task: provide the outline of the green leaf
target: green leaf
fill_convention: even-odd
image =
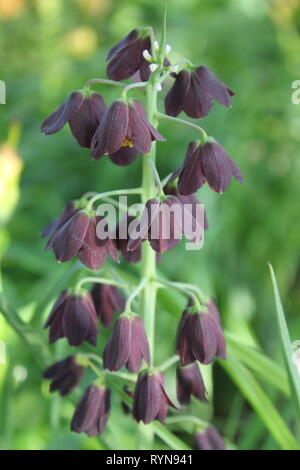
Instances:
[[[43,368],[52,361],[52,356],[48,347],[41,336],[25,323],[23,321],[19,316],[18,313],[11,308],[2,294],[0,292],[0,313],[2,313],[5,319],[27,345],[31,349],[34,360]]]
[[[292,395],[293,400],[297,417],[297,425],[298,431],[300,428],[300,378],[297,370],[295,365],[292,360],[292,356],[293,350],[289,333],[284,312],[281,301],[276,279],[275,274],[273,268],[271,264],[269,264],[270,273],[273,287],[279,331],[284,354],[285,361],[289,379]]]
[[[242,342],[232,334],[226,331],[225,335],[227,343],[230,345],[232,350],[236,355],[239,360],[257,375],[257,377],[274,386],[275,387],[287,396],[290,396],[290,389],[287,380],[287,375],[284,369],[271,359],[269,358],[262,352],[257,349]]]
[[[171,449],[178,450],[188,450],[192,449],[189,446],[167,429],[167,427],[159,422],[153,422],[149,424],[153,429],[156,435],[168,445],[169,445]]]
[[[296,440],[281,417],[272,403],[251,372],[242,365],[232,350],[229,344],[227,349],[228,357],[226,361],[220,361],[220,365],[226,370],[243,394],[255,410],[257,414],[262,420],[282,449],[287,450],[299,450],[300,448]]]

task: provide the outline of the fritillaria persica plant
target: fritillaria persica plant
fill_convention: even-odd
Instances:
[[[111,392],[120,393],[124,410],[136,420],[147,424],[155,420],[166,423],[169,406],[173,416],[169,418],[173,424],[186,418],[180,414],[181,406],[187,406],[193,397],[203,402],[207,401],[206,387],[198,364],[210,364],[217,358],[226,359],[226,348],[219,315],[215,302],[205,296],[197,286],[158,278],[157,265],[162,253],[175,247],[183,235],[194,243],[199,243],[201,237],[189,234],[181,212],[173,211],[174,207],[188,207],[188,225],[207,227],[206,218],[198,216],[196,192],[205,182],[217,193],[224,192],[233,177],[241,182],[242,178],[240,171],[219,143],[211,137],[196,123],[176,118],[182,111],[191,118],[198,119],[208,115],[215,100],[229,108],[234,93],[204,65],[194,65],[186,58],[173,65],[168,58],[171,48],[166,42],[166,26],[159,43],[151,26],[133,30],[109,51],[107,58],[107,79],[90,79],[81,90],[74,91],[43,123],[41,129],[45,135],[56,133],[67,123],[79,145],[91,149],[92,159],[108,158],[116,165],[127,165],[137,158],[144,160],[140,187],[97,193],[86,193],[77,200],[68,202],[61,216],[44,229],[42,235],[48,238],[46,248],[53,251],[58,262],[67,262],[76,256],[89,270],[99,270],[111,257],[116,263],[120,253],[129,264],[139,262],[140,276],[133,285],[123,280],[120,273],[112,270],[107,277],[91,276],[83,278],[60,294],[45,325],[49,330],[49,342],[53,343],[64,336],[72,347],[79,347],[84,341],[96,348],[99,332],[99,322],[106,328],[112,328],[111,336],[103,349],[103,358],[95,353],[78,351],[50,366],[44,373],[44,377],[51,380],[51,391],[58,390],[63,397],[81,382],[85,368],[90,367],[98,377],[87,387],[74,413],[71,429],[76,432],[84,432],[90,436],[102,433],[109,418]],[[156,294],[160,288],[177,289],[187,296],[187,305],[178,326],[176,347],[172,358],[157,358],[154,349],[154,335],[160,319],[156,318]],[[194,128],[195,140],[189,143],[181,168],[162,180],[156,168],[157,144],[166,140],[157,129],[161,119]],[[113,236],[109,222],[95,208],[97,201],[111,202],[121,211],[125,210],[113,196],[140,195],[143,208],[137,217],[129,216],[118,225]],[[223,449],[225,444],[216,430],[195,416],[185,416],[195,424],[195,446],[202,449]],[[176,363],[177,403],[173,403],[166,391],[164,371]],[[103,84],[121,88],[121,95],[109,105],[91,88]],[[157,110],[157,98],[169,76],[173,83],[165,98],[165,115]],[[131,98],[131,91],[138,89],[146,94],[144,102]],[[98,231],[99,224],[106,230],[107,238],[100,237]],[[167,207],[171,214],[169,219],[161,206]],[[117,311],[121,314],[115,322],[114,316]],[[121,388],[114,385],[116,380],[120,381]],[[132,224],[138,235],[133,237]],[[90,292],[83,286],[90,283]],[[131,84],[122,82],[131,78]],[[161,368],[156,365],[163,360]]]

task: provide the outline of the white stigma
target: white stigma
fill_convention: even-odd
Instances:
[[[150,62],[151,60],[152,62],[152,57],[148,50],[146,48],[143,52],[143,56],[145,60]]]
[[[167,56],[170,52],[172,48],[169,44],[166,44],[164,50],[164,51]]]
[[[154,89],[155,87],[155,90],[159,92],[160,91],[162,90],[162,87],[160,83],[156,83]]]
[[[157,52],[159,49],[159,44],[157,40],[156,40],[153,42],[154,48]]]
[[[154,71],[158,68],[158,64],[154,63],[152,63],[152,65],[151,63],[149,67],[151,71],[152,72],[156,72]]]

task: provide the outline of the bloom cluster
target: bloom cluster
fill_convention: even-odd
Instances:
[[[151,27],[134,29],[109,51],[107,58],[107,79],[92,79],[80,90],[74,91],[43,123],[41,129],[44,134],[57,133],[67,122],[79,146],[90,149],[92,158],[97,160],[107,156],[115,164],[123,166],[131,163],[140,155],[144,160],[142,184],[140,188],[85,194],[77,200],[68,202],[62,214],[42,231],[42,236],[49,238],[45,248],[53,251],[58,262],[65,262],[77,257],[84,266],[92,270],[99,270],[111,257],[117,264],[121,253],[126,263],[141,263],[141,277],[135,285],[124,281],[121,270],[113,270],[109,277],[92,276],[80,279],[76,285],[63,289],[53,307],[44,326],[49,329],[49,342],[53,343],[65,337],[71,347],[78,347],[86,342],[95,347],[99,334],[99,322],[105,328],[113,328],[102,354],[77,351],[52,365],[44,373],[44,378],[51,380],[50,391],[58,390],[63,397],[81,383],[85,369],[90,367],[98,377],[86,389],[76,408],[70,429],[91,436],[102,433],[109,417],[112,384],[111,373],[123,383],[122,406],[125,412],[132,414],[134,419],[147,424],[154,420],[166,423],[169,406],[178,411],[189,404],[193,397],[205,403],[209,399],[200,369],[218,358],[226,359],[226,347],[219,313],[215,302],[203,294],[197,286],[157,278],[156,263],[161,260],[161,254],[174,248],[183,235],[195,244],[201,240],[187,229],[198,225],[205,229],[209,228],[205,214],[199,215],[196,193],[206,182],[216,193],[224,193],[233,177],[242,183],[242,173],[223,148],[197,124],[176,118],[182,111],[189,117],[198,119],[208,115],[215,100],[229,108],[234,93],[204,65],[194,66],[187,58],[173,65],[167,57],[171,49],[165,40],[165,33],[159,45]],[[156,306],[156,291],[164,287],[177,289],[187,296],[187,303],[178,326],[175,355],[165,363],[171,366],[176,363],[176,394],[178,403],[173,402],[166,390],[164,371],[168,366],[154,367],[153,317]],[[161,181],[155,163],[155,141],[162,142],[166,140],[156,129],[161,118],[192,127],[200,138],[188,144],[186,155],[180,168]],[[111,196],[136,194],[141,196],[143,208],[138,217],[126,214],[125,220],[116,227],[109,227],[109,221],[93,207],[98,200],[111,201],[122,211],[122,207]],[[215,429],[200,421],[195,430],[196,447],[202,449],[225,449],[224,441]],[[91,86],[103,83],[123,88],[121,96],[108,106],[101,95],[91,90]],[[165,114],[157,112],[157,95],[169,76],[175,81],[165,98]],[[129,98],[130,89],[144,88],[147,94],[146,109],[139,100]],[[188,227],[183,222],[182,213],[171,210],[171,217],[162,211],[163,206],[171,209],[176,206],[187,207]],[[99,224],[109,236],[101,238],[97,232]],[[89,290],[82,286],[86,283],[93,284]],[[129,85],[121,81],[133,78]],[[138,235],[133,237],[132,225]],[[125,367],[129,373],[118,372]],[[140,306],[135,302],[140,297]]]

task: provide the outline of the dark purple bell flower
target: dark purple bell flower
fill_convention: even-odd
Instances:
[[[142,241],[148,240],[153,250],[159,254],[174,248],[180,241],[183,235],[194,241],[196,232],[196,241],[200,241],[201,237],[201,221],[193,217],[193,213],[184,206],[180,199],[172,195],[168,195],[161,199],[155,198],[149,200],[146,204],[141,216],[137,221],[135,228],[131,233],[127,248],[129,250],[136,250]],[[193,234],[191,231],[193,228]]]
[[[70,393],[80,382],[83,376],[84,372],[84,368],[76,362],[76,356],[69,356],[64,359],[53,364],[44,371],[43,377],[52,381],[50,387],[50,392],[58,390],[61,396],[64,396]]]
[[[196,192],[206,181],[215,192],[222,193],[227,189],[232,177],[243,183],[243,178],[239,169],[227,154],[223,148],[215,141],[212,139],[198,145],[196,142],[191,142],[188,147],[184,163],[179,175],[178,186],[179,193],[182,195],[189,195]]]
[[[115,326],[103,353],[103,366],[111,371],[117,371],[125,366],[129,371],[135,373],[140,370],[143,360],[150,366],[150,355],[148,342],[142,320],[137,314],[132,317],[123,314],[118,320]]]
[[[107,58],[108,63],[107,66],[107,76],[111,79],[117,81],[125,80],[133,76],[138,71],[139,71],[142,81],[147,81],[150,75],[149,64],[143,57],[143,52],[146,48],[151,54],[151,43],[148,30],[143,29],[134,29],[109,51]]]
[[[166,141],[148,121],[142,106],[136,99],[129,103],[121,99],[115,101],[107,110],[92,140],[92,155],[94,159],[99,159],[105,154],[112,154],[124,147],[134,147],[136,151],[142,154],[147,154],[150,150],[152,140]]]
[[[128,215],[123,217],[116,229],[116,240],[117,246],[126,261],[131,264],[136,263],[141,260],[141,248],[140,244],[135,250],[128,250],[127,246],[129,238],[130,238],[128,230],[132,222],[135,226],[135,218]]]
[[[200,450],[225,450],[226,446],[224,440],[217,430],[211,426],[208,426],[204,431],[196,433],[195,438],[196,444],[196,448]]]
[[[176,408],[168,396],[165,390],[164,375],[160,372],[143,372],[139,374],[134,393],[133,402],[133,415],[136,421],[142,421],[147,424],[154,420],[160,420],[164,425],[168,410],[168,405]]]
[[[44,328],[50,327],[49,336],[50,345],[59,339],[65,337],[71,346],[78,346],[85,341],[86,341],[96,347],[98,330],[96,313],[92,299],[89,293],[78,295],[71,294],[66,290],[64,290],[59,297],[52,309]]]
[[[189,404],[191,400],[191,396],[194,396],[203,402],[208,402],[207,398],[207,394],[202,376],[197,362],[195,362],[190,365],[184,366],[178,365],[176,373],[177,397],[180,404],[185,405]]]
[[[134,147],[124,146],[126,147],[121,147],[120,149],[113,153],[109,155],[109,159],[115,164],[121,166],[126,166],[133,162],[136,158],[138,154],[135,148]]]
[[[41,127],[41,133],[49,135],[57,132],[68,122],[73,134],[80,146],[90,148],[91,144],[92,138],[106,110],[105,104],[102,96],[97,93],[93,92],[86,95],[80,91],[76,91],[71,94],[68,99],[53,112],[43,123]]]
[[[196,219],[198,218],[198,214],[196,209],[198,204],[201,204],[199,200],[197,198],[195,194],[191,194],[186,196],[182,195],[179,193],[177,185],[173,182],[173,179],[170,179],[170,183],[166,184],[163,189],[165,194],[168,195],[172,195],[177,197],[183,205],[189,205],[191,213],[193,218]],[[207,230],[209,227],[207,216],[205,209],[204,210],[204,230]],[[198,219],[198,223],[202,223],[202,221]],[[175,180],[176,178],[178,176],[175,176]]]
[[[91,269],[99,269],[106,261],[108,255],[111,255],[116,262],[118,262],[116,242],[108,237],[102,240],[98,238],[96,231],[96,225],[102,218],[88,214],[84,209],[76,212],[62,225],[56,228],[52,236],[45,247],[45,250],[52,249],[58,262],[64,262],[68,261],[77,255],[80,260],[83,264]]]
[[[100,319],[102,323],[106,328],[111,326],[113,316],[115,312],[123,312],[125,305],[125,301],[124,297],[118,288],[114,286],[103,284],[95,283],[91,290],[91,294],[94,304],[96,312]]]
[[[203,364],[210,364],[216,356],[226,360],[226,345],[220,323],[216,318],[215,313],[216,307],[213,301],[211,301],[205,305],[206,311],[200,312],[195,310],[195,306],[187,307],[182,316],[177,333],[177,352],[180,357],[180,363],[184,366],[192,363],[198,360]]]
[[[213,103],[213,99],[217,100],[223,105],[227,107],[231,107],[231,97],[235,94],[222,82],[205,66],[198,66],[191,72],[184,70],[177,74],[173,85],[165,99],[165,105],[166,113],[175,117],[183,110],[189,117],[196,118],[204,117],[208,114]]]
[[[64,209],[64,210],[60,216],[44,228],[41,233],[42,237],[48,237],[50,236],[65,224],[70,218],[72,216],[80,209],[76,201],[71,201],[69,202],[68,202]]]
[[[109,417],[110,407],[110,390],[104,387],[98,386],[96,383],[88,386],[77,406],[71,422],[71,430],[77,433],[83,432],[89,436],[101,435],[105,427]]]

